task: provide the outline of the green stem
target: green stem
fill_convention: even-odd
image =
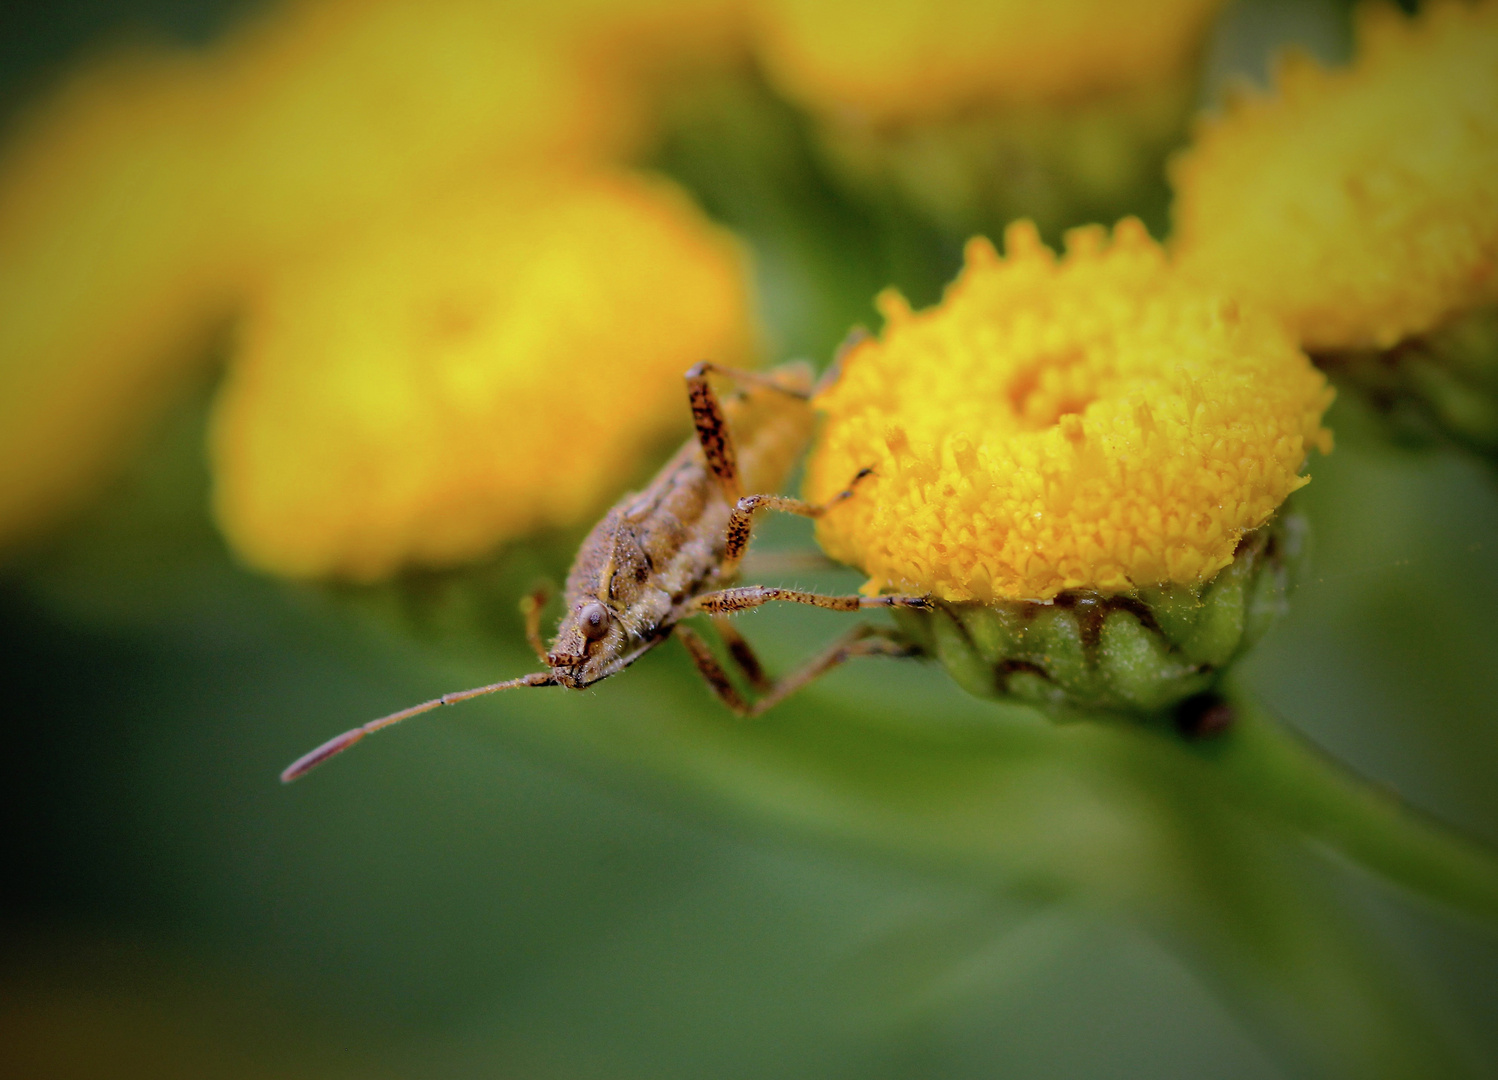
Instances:
[[[1222,735],[1197,741],[1192,747],[1235,781],[1246,796],[1312,838],[1321,841],[1350,860],[1420,894],[1498,928],[1498,854],[1404,803],[1394,794],[1359,777],[1283,725],[1240,691],[1229,693],[1237,714],[1233,726]]]

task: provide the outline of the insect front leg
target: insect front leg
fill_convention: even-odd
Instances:
[[[544,584],[538,586],[529,594],[521,600],[519,606],[524,619],[526,639],[543,664],[550,664],[545,646],[541,637],[540,626],[542,613],[551,596],[551,588]]]

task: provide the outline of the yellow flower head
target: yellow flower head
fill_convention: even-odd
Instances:
[[[48,102],[26,114],[0,156],[0,548],[54,523],[94,489],[126,447],[158,416],[201,351],[203,339],[231,302],[230,273],[207,241],[201,191],[207,166],[192,138],[207,117],[204,69],[189,59],[152,50],[114,56],[68,78]]]
[[[1204,291],[1176,274],[1137,220],[1124,219],[1109,240],[1101,226],[1072,230],[1059,261],[1027,221],[1010,226],[1003,260],[984,238],[969,242],[965,269],[937,307],[916,314],[892,291],[879,299],[887,323],[881,340],[868,339],[846,355],[841,379],[818,399],[827,417],[807,475],[812,500],[830,499],[865,467],[874,472],[818,524],[818,539],[831,556],[860,567],[871,577],[866,589],[928,592],[948,601],[1047,599],[1068,588],[1117,592],[1155,583],[1203,583],[1232,561],[1241,534],[1262,525],[1305,479],[1298,475],[1310,447],[1330,448],[1319,420],[1332,395],[1324,380],[1275,321]]]
[[[682,0],[644,4],[621,0],[554,0],[546,4],[477,0],[295,0],[220,46],[216,60],[223,117],[208,145],[221,160],[222,195],[241,243],[255,250],[298,241],[330,222],[356,220],[365,209],[476,165],[518,161],[527,166],[615,162],[638,138],[642,103],[619,54],[668,52],[692,47],[712,32],[700,25],[726,0]],[[682,41],[659,41],[670,25],[657,7],[680,12]]]
[[[1154,80],[1178,69],[1200,40],[1201,32],[1221,0],[1055,0],[1046,4],[1015,0],[959,0],[934,9],[920,0],[893,0],[875,6],[853,0],[763,0],[758,11],[760,45],[771,74],[788,94],[820,113],[853,115],[876,122],[896,122],[945,113],[977,104],[1065,100]]]
[[[1427,331],[1467,308],[1498,298],[1498,3],[1468,6],[1441,2],[1413,20],[1385,7],[1365,7],[1359,26],[1357,59],[1349,68],[1328,72],[1301,56],[1281,65],[1272,97],[1239,99],[1221,119],[1203,124],[1194,147],[1174,164],[1176,249],[1183,266],[1285,317],[1310,350],[1392,345],[1406,336]]]
[[[547,176],[456,190],[372,221],[366,231],[286,265],[254,303],[216,412],[212,441],[216,512],[239,555],[260,568],[287,575],[375,579],[407,564],[448,564],[482,554],[502,540],[546,525],[572,524],[605,503],[638,468],[641,453],[686,418],[682,371],[703,357],[743,364],[750,349],[750,316],[743,263],[739,248],[666,184],[621,176],[582,178]]]
[[[92,60],[68,76],[49,99],[35,106],[0,152],[0,546],[39,531],[73,508],[120,461],[204,352],[202,341],[213,325],[237,308],[259,268],[369,218],[390,217],[393,206],[460,177],[505,166],[594,165],[616,159],[645,124],[642,82],[657,62],[724,37],[735,0],[564,0],[545,5],[472,0],[283,0],[210,47],[139,51]]]

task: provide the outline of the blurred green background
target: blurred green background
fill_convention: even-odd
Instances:
[[[191,392],[103,500],[0,577],[6,727],[0,1069],[25,1077],[1201,1077],[1498,1075],[1498,943],[1493,933],[1436,910],[1246,815],[1159,752],[1104,729],[1063,728],[964,696],[934,666],[868,662],[840,671],[751,726],[735,722],[714,703],[675,644],[589,692],[516,694],[474,703],[378,738],[294,788],[275,782],[280,767],[333,732],[434,693],[531,670],[514,599],[538,576],[562,577],[577,534],[536,538],[476,569],[358,590],[285,585],[237,569],[207,518],[202,442],[207,385]],[[1400,446],[1346,393],[1329,416],[1339,444],[1298,499],[1316,531],[1315,559],[1292,610],[1246,663],[1245,680],[1286,719],[1345,762],[1469,834],[1498,844],[1498,488],[1491,468],[1442,446]],[[912,218],[840,195],[819,167],[800,118],[754,83],[704,88],[674,121],[653,159],[754,245],[774,354],[825,356],[885,283],[928,303],[957,267],[958,243]],[[66,61],[103,38],[141,30],[204,41],[249,4],[70,1],[7,6],[0,16],[0,100],[11,111]],[[1335,61],[1347,52],[1348,13],[1340,3],[1234,4],[1213,31],[1206,96],[1234,71],[1261,77],[1271,48],[1292,39]],[[782,670],[840,631],[836,614],[767,609],[742,623],[771,666]],[[810,551],[805,523],[774,523],[759,548]],[[800,585],[847,589],[856,575],[798,572]],[[1156,233],[1163,229],[1163,187],[1137,203]]]

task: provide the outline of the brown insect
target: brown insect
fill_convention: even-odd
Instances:
[[[822,674],[855,656],[910,656],[912,647],[878,626],[859,625],[790,676],[769,680],[750,646],[722,616],[777,600],[844,611],[884,607],[929,608],[926,596],[834,596],[761,585],[732,586],[749,543],[756,513],[769,509],[816,519],[852,495],[865,469],[837,496],[822,506],[775,494],[743,494],[779,490],[809,439],[813,423],[811,370],[806,364],[788,364],[761,375],[701,363],[685,374],[696,433],[665,465],[644,491],[623,498],[587,536],[569,573],[564,590],[566,609],[549,651],[541,644],[539,621],[547,595],[540,591],[523,601],[527,639],[548,670],[448,694],[369,722],[330,740],[287,766],[280,778],[288,783],[375,731],[439,707],[513,688],[555,686],[582,689],[621,671],[676,633],[719,699],[740,717],[758,715]],[[679,623],[698,612],[711,615],[727,650],[754,693],[750,701],[739,692],[702,638]],[[722,401],[709,383],[710,373],[734,378],[740,390]]]

